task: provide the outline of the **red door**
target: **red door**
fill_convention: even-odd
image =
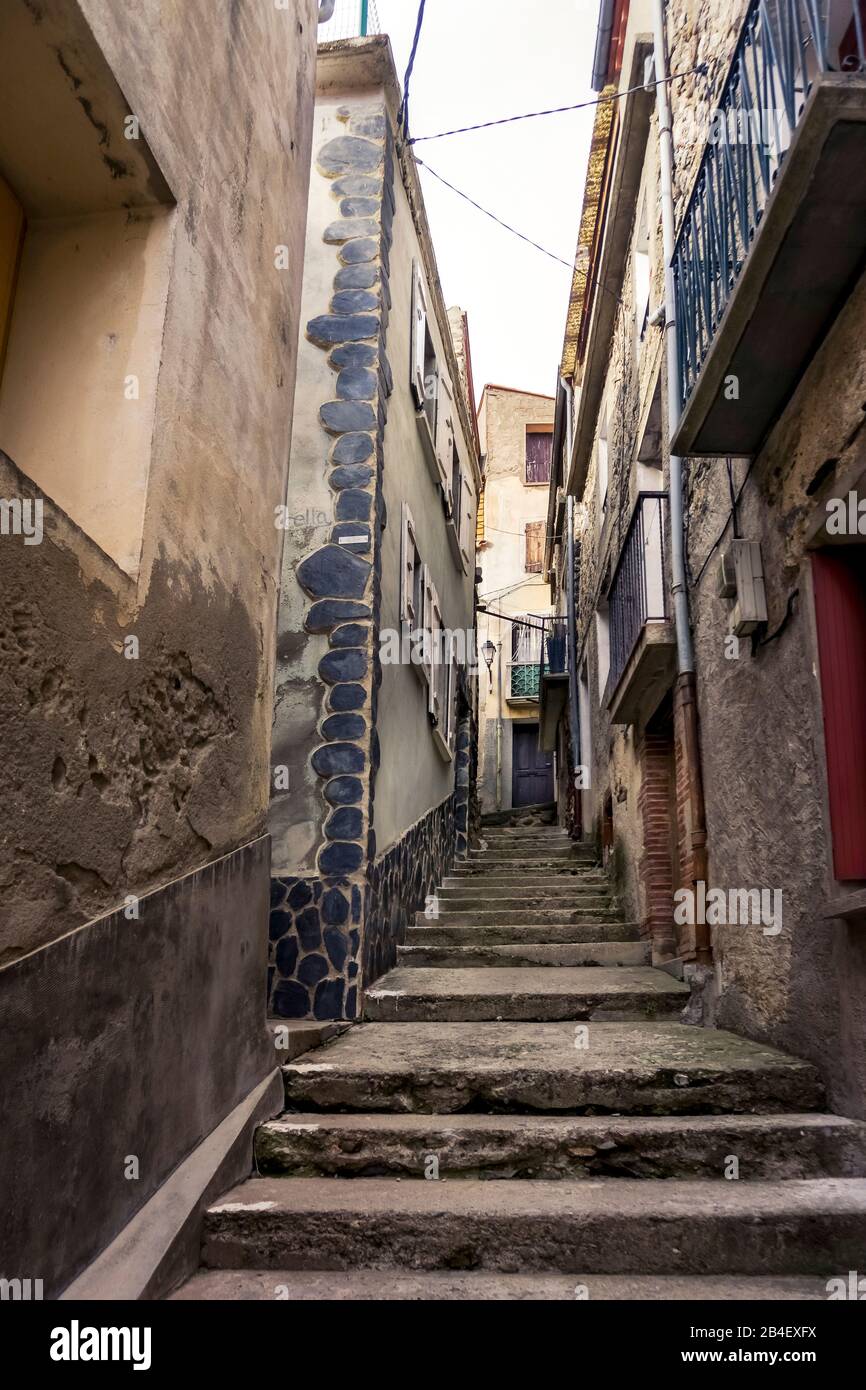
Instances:
[[[866,546],[842,546],[813,553],[812,559],[825,734],[828,786],[835,875],[838,880],[866,879]]]

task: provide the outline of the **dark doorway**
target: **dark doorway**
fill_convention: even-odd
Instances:
[[[541,752],[538,747],[539,728],[537,723],[521,723],[513,723],[512,742],[512,806],[548,804],[554,801],[553,752]]]

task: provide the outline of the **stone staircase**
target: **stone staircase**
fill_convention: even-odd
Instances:
[[[364,1023],[285,1066],[286,1112],[256,1133],[256,1175],[229,1193],[204,1216],[203,1270],[173,1296],[180,1299],[425,1299],[824,1298],[827,1278],[863,1268],[866,1253],[866,1125],[822,1112],[822,1085],[812,1066],[729,1033],[686,1025],[678,1020],[688,989],[667,973],[652,969],[635,925],[624,921],[588,848],[572,844],[559,829],[500,826],[485,830],[486,846],[444,881],[431,917],[421,914],[408,930],[397,967],[367,991]]]

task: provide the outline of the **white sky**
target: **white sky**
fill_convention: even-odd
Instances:
[[[589,99],[592,57],[599,6],[595,0],[428,0],[410,91],[410,129],[415,136],[495,118]],[[422,170],[423,188],[446,301],[468,311],[476,394],[487,381],[552,395],[555,389],[570,285],[570,273],[489,220]],[[518,229],[572,265],[594,112],[588,109],[419,144],[416,153],[452,183]],[[389,33],[401,82],[409,55],[417,13],[417,0],[376,0],[382,31]]]

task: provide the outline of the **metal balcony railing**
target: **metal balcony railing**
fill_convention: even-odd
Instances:
[[[381,32],[380,24],[375,0],[337,0],[334,14],[331,19],[318,27],[318,43],[332,42],[343,39],[363,37]]]
[[[784,0],[751,0],[718,106],[711,117],[709,138],[671,262],[676,288],[681,400],[684,405],[694,387],[752,243],[816,77],[820,74],[866,71],[863,0]]]
[[[508,690],[510,699],[526,699],[537,700],[539,695],[539,663],[513,662],[509,664],[509,675]]]
[[[642,492],[638,496],[608,593],[610,656],[609,690],[615,689],[644,628],[649,622],[663,622],[669,617],[665,577],[665,531],[667,494],[663,492]]]
[[[538,700],[543,676],[548,673],[564,673],[566,660],[566,623],[564,618],[549,616],[533,618],[525,629],[531,638],[531,651],[517,653],[517,658],[509,662],[508,695],[510,699]]]

